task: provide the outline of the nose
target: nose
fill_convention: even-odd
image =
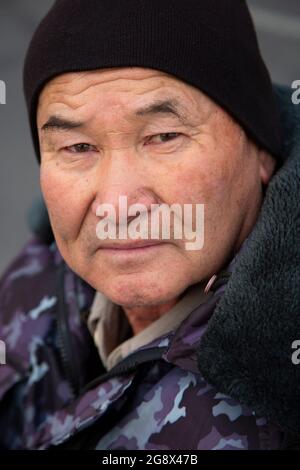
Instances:
[[[115,222],[119,223],[118,216],[123,208],[125,199],[127,207],[133,204],[142,204],[147,212],[151,210],[151,204],[159,204],[159,199],[155,192],[145,167],[138,157],[128,156],[128,149],[126,154],[121,155],[120,152],[111,156],[110,160],[100,169],[97,178],[97,189],[95,194],[95,198],[92,204],[92,212],[96,216],[99,205],[108,204],[114,209],[117,218]]]

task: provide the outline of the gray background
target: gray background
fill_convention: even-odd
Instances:
[[[6,81],[7,91],[7,105],[0,105],[0,157],[1,161],[0,184],[0,273],[6,267],[8,263],[16,254],[30,235],[26,223],[26,213],[32,201],[39,193],[39,174],[31,143],[22,89],[22,65],[27,46],[32,34],[38,23],[53,3],[53,0],[0,0],[0,79]],[[300,78],[300,0],[248,0],[257,29],[261,49],[274,81],[290,85],[295,80]]]

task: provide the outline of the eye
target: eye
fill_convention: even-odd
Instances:
[[[90,152],[97,151],[96,147],[93,146],[93,145],[85,143],[80,143],[65,147],[63,150],[65,150],[71,153],[77,154],[78,153],[86,153]]]
[[[177,138],[183,134],[175,132],[174,132],[171,132],[167,133],[163,133],[152,136],[151,136],[147,139],[147,143],[150,142],[150,141],[155,143],[155,138],[157,144],[161,144],[169,142],[176,139]]]

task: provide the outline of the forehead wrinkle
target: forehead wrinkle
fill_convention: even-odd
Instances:
[[[91,71],[83,72],[78,73],[78,72],[70,74],[63,74],[62,76],[56,77],[52,80],[45,86],[44,91],[48,88],[55,86],[59,87],[63,87],[63,91],[65,92],[65,86],[68,84],[72,85],[76,82],[83,80],[87,76],[91,76],[88,84],[84,85],[82,89],[77,92],[73,92],[72,95],[76,96],[78,94],[82,93],[85,89],[100,85],[121,80],[122,81],[138,81],[145,80],[153,78],[161,78],[166,77],[172,79],[168,74],[159,71],[155,71],[145,77],[141,77],[141,72],[136,70],[138,76],[136,77],[130,73],[126,77],[126,72],[121,76],[114,76],[116,73],[116,71],[100,71],[95,70]],[[103,79],[102,74],[108,74],[107,78]],[[67,75],[71,76],[67,79]]]
[[[91,71],[83,73],[66,74],[55,78],[44,89],[45,92],[50,92],[50,96],[54,94],[59,96],[63,95],[64,101],[67,94],[71,99],[80,95],[101,85],[105,86],[108,83],[126,82],[127,90],[121,89],[119,93],[126,92],[130,92],[130,86],[128,86],[128,82],[133,81],[137,81],[140,83],[145,80],[153,82],[154,78],[156,83],[151,83],[146,86],[134,91],[135,95],[141,95],[147,92],[149,93],[158,88],[169,86],[169,88],[178,82],[183,85],[183,82],[161,71],[152,71],[145,76],[144,70],[140,71],[135,69],[134,74],[122,71],[122,76],[114,76],[116,71],[102,72],[109,75],[103,80],[103,76],[99,76],[99,71]],[[89,76],[88,83],[81,84],[78,89],[78,82],[85,80],[86,76]],[[71,79],[66,80],[65,75],[71,75]],[[78,107],[71,104],[71,107],[77,108]],[[74,82],[77,82],[74,89]],[[70,87],[65,86],[69,83]],[[133,72],[131,68],[129,72]],[[54,86],[54,90],[50,89]],[[166,80],[171,83],[166,83]]]
[[[185,86],[189,87],[183,81],[175,87],[179,88],[180,94],[174,95],[174,88],[170,83],[166,83],[162,76],[156,76],[158,83],[151,83],[151,87],[137,90],[119,90],[118,95],[119,103],[116,104],[121,108],[125,106],[130,112],[125,116],[125,120],[131,117],[130,115],[136,113],[136,108],[150,106],[158,101],[166,100],[166,88],[170,94],[167,99],[178,101],[185,117],[185,125],[187,125],[189,120],[194,120],[193,116],[196,111],[203,115],[207,113],[207,108],[208,104],[203,100],[203,96],[200,94],[196,97],[193,93],[189,93]],[[98,98],[93,96],[93,100],[87,101],[79,104],[75,104],[73,98],[75,98],[89,89],[93,89],[102,85],[111,80],[103,81],[99,83],[99,73],[94,81],[87,84],[80,90],[75,92],[71,90],[68,91],[67,87],[63,86],[66,82],[56,83],[51,84],[54,89],[50,89],[49,94],[45,100],[47,105],[52,107],[57,104],[65,106],[75,111],[92,103]],[[160,93],[153,97],[153,101],[149,100],[148,106],[143,99],[138,99],[134,107],[130,105],[130,99],[128,99],[128,93],[135,96],[139,96],[152,93],[159,88]],[[115,77],[114,82],[119,81],[129,81],[123,77]],[[89,73],[85,73],[77,77],[76,75],[76,80],[82,79]],[[63,102],[58,102],[59,96],[63,96]],[[152,78],[156,75],[152,75],[145,78]],[[173,81],[173,76],[167,79]],[[113,89],[108,92],[114,94]],[[52,102],[50,101],[55,98],[56,101]],[[104,90],[100,93],[105,95]],[[177,78],[174,82],[176,86]],[[122,97],[125,93],[125,99]],[[163,112],[160,116],[163,117]]]

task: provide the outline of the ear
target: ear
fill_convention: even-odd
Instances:
[[[260,149],[258,159],[259,157],[260,176],[261,180],[264,185],[268,184],[275,171],[276,165],[276,160],[269,153],[264,150]]]

